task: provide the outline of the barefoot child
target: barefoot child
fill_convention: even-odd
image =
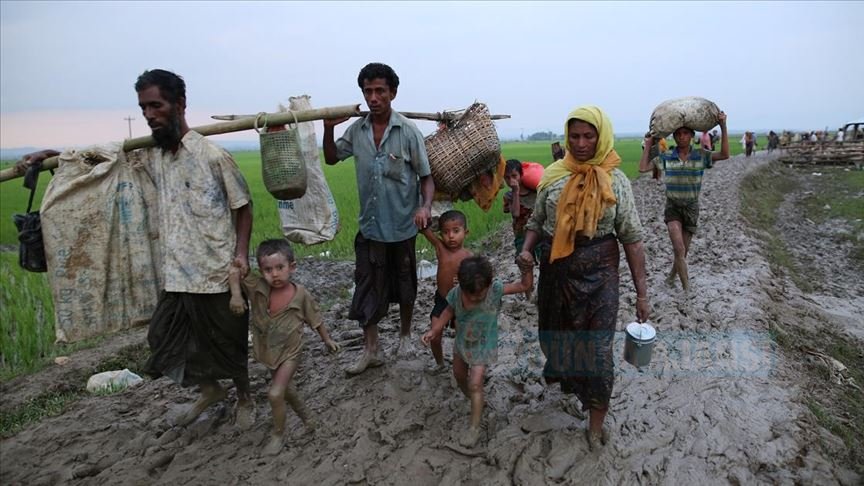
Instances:
[[[521,250],[526,236],[526,225],[533,213],[537,192],[525,186],[522,181],[523,172],[522,163],[515,159],[511,159],[506,162],[505,173],[505,182],[512,190],[504,195],[503,212],[511,214],[514,237],[514,243],[517,257]],[[530,288],[525,294],[526,299],[530,299],[531,295]]]
[[[479,438],[481,417],[484,405],[483,380],[486,367],[496,361],[498,334],[497,322],[501,307],[503,295],[525,292],[533,287],[533,272],[531,267],[524,268],[520,265],[521,281],[505,284],[498,279],[493,279],[493,267],[485,257],[473,256],[463,260],[459,266],[458,275],[459,284],[448,293],[447,300],[448,305],[438,318],[432,318],[432,329],[422,336],[423,343],[428,346],[435,337],[439,339],[446,323],[451,319],[456,320],[456,339],[454,347],[453,372],[460,389],[471,402],[470,426],[459,443],[466,447],[473,447]]]
[[[286,420],[286,401],[310,430],[314,430],[315,425],[292,380],[301,358],[303,327],[304,322],[317,331],[329,352],[339,352],[339,345],[330,338],[316,303],[303,286],[293,283],[290,279],[296,267],[293,251],[287,240],[273,239],[262,242],[259,246],[256,255],[262,277],[249,274],[241,283],[251,305],[251,324],[254,358],[271,369],[272,381],[268,396],[273,412],[274,427],[270,441],[264,449],[264,454],[275,455],[282,449]],[[229,278],[232,296],[230,304],[233,313],[242,313],[245,309],[245,303],[240,292],[240,267],[232,267]]]
[[[446,296],[455,285],[459,266],[464,259],[471,256],[471,252],[463,247],[464,240],[468,233],[466,216],[461,212],[456,210],[450,210],[442,214],[438,219],[439,236],[435,236],[429,227],[425,228],[422,233],[435,249],[438,262],[436,278],[437,287],[434,299],[434,306],[431,313],[431,318],[437,318],[447,306]],[[444,369],[444,364],[441,334],[437,338],[433,339],[430,346],[436,363],[436,372]],[[452,327],[454,323],[448,320],[447,325]]]

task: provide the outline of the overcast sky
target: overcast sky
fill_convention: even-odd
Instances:
[[[432,112],[466,107],[476,99],[488,104],[492,112],[511,114],[513,119],[496,123],[500,136],[509,138],[544,130],[563,131],[563,119],[574,106],[596,103],[608,112],[617,133],[645,131],[652,108],[665,99],[691,95],[709,97],[728,113],[730,130],[835,128],[864,114],[864,4],[857,2],[814,2],[526,3],[510,2],[444,3],[116,2],[1,1],[0,10],[0,147],[87,145],[128,137],[127,116],[131,116],[133,137],[150,134],[138,109],[133,84],[139,73],[150,68],[164,68],[181,74],[187,82],[188,120],[192,126],[213,122],[208,115],[273,111],[291,95],[309,94],[315,107],[363,103],[356,79],[360,67],[373,60],[390,64],[402,80],[393,106],[398,110]],[[220,136],[223,140],[254,140],[252,131]],[[435,129],[433,123],[418,123],[425,134]]]

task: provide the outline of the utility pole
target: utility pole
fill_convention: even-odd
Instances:
[[[135,120],[135,118],[126,116],[128,117],[125,117],[124,120],[126,120],[128,124],[129,136],[129,138],[132,138],[131,121]]]

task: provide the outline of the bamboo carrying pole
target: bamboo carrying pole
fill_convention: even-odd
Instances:
[[[465,112],[463,111],[429,113],[423,112],[407,112],[399,111],[400,114],[410,119],[416,119],[432,121],[449,121],[457,119]],[[214,115],[210,117],[217,120],[236,120],[253,118],[257,115],[247,114],[242,115]],[[505,119],[509,119],[511,115],[503,114],[491,115],[490,119],[494,120]],[[366,116],[370,113],[367,111],[360,111],[350,116]]]
[[[282,125],[290,123],[344,117],[359,116],[360,110],[360,104],[306,110],[279,112],[265,114],[267,125]],[[248,118],[241,118],[231,121],[190,128],[203,136],[222,134],[251,129],[255,126],[256,115]],[[127,152],[138,149],[156,146],[152,135],[124,140],[123,150]],[[0,171],[0,183],[23,176],[13,167]],[[55,169],[58,165],[58,157],[51,157],[43,161],[41,170]]]

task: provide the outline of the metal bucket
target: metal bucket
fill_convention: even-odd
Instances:
[[[634,322],[627,325],[625,333],[625,337],[624,360],[637,367],[641,367],[649,364],[651,360],[653,348],[656,337],[656,331],[649,323],[642,323]]]

